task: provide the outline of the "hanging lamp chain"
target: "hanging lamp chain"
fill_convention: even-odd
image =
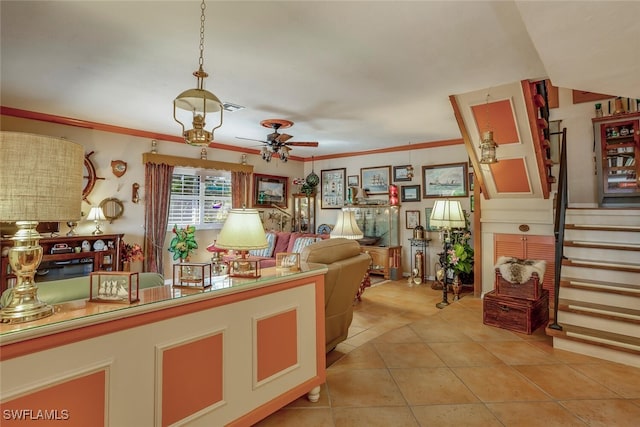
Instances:
[[[203,66],[204,39],[205,31],[205,10],[206,8],[205,1],[203,0],[201,4],[200,30],[199,55],[199,69],[192,74],[197,78],[197,87],[202,90],[204,87],[204,78],[208,77],[208,73],[205,72]]]

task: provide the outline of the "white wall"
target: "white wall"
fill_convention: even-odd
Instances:
[[[103,224],[105,233],[124,233],[127,243],[142,243],[144,220],[143,203],[131,203],[131,186],[135,181],[144,187],[144,170],[141,160],[141,153],[150,151],[152,140],[43,122],[3,116],[1,126],[3,130],[23,131],[65,137],[83,145],[86,152],[96,151],[92,157],[99,177],[106,178],[98,181],[89,198],[94,205],[108,197],[116,197],[124,202],[125,209],[123,217],[112,224]],[[561,125],[567,129],[569,203],[573,206],[595,206],[597,193],[593,149],[593,127],[590,119],[594,116],[594,103],[572,104],[572,90],[560,88],[560,108],[551,110],[550,120],[562,120]],[[517,225],[526,222],[532,226],[531,234],[548,234],[552,232],[552,199],[545,200],[485,201],[481,197],[482,209],[484,270],[492,273],[493,233],[517,232]],[[466,162],[468,158],[464,145],[457,145],[407,151],[362,155],[314,161],[313,168],[319,176],[323,169],[346,168],[346,175],[359,175],[362,167],[413,165],[416,171],[412,182],[399,182],[397,186],[422,184],[422,166]],[[307,176],[312,170],[312,161],[282,163],[274,159],[269,165],[257,155],[248,155],[248,163],[255,166],[254,172],[293,178]],[[425,225],[425,208],[432,207],[436,199],[423,199],[419,202],[401,202],[401,241],[403,245],[403,272],[408,273],[410,265],[408,240],[413,232],[404,228],[406,210],[420,210],[421,225]],[[201,149],[173,142],[158,141],[158,151],[163,154],[199,158]],[[197,240],[201,248],[193,258],[195,262],[207,260],[210,255],[203,249],[215,240],[218,232],[201,230],[197,234]],[[208,159],[240,163],[241,153],[227,150],[209,149]],[[428,273],[433,277],[433,268],[442,246],[438,233],[429,233],[432,239],[429,254]],[[320,200],[318,196],[316,224],[334,224],[338,212],[333,209],[320,209]],[[127,174],[118,179],[111,173],[110,162],[117,159],[128,162]],[[93,223],[85,221],[76,229],[80,234],[92,232]],[[167,251],[165,277],[171,278],[170,255]],[[483,290],[491,289],[493,279],[487,275],[484,281]],[[470,212],[469,197],[459,198],[464,209]],[[289,180],[289,194],[299,191]],[[83,203],[83,212],[87,214],[90,205]],[[66,233],[66,226],[62,224],[62,233]],[[169,240],[163,243],[166,250]],[[289,201],[289,213],[292,205]]]

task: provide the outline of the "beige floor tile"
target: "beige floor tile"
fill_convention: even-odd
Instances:
[[[326,427],[335,427],[331,410],[328,408],[313,409],[305,408],[294,409],[284,408],[258,423],[253,425],[259,427],[299,427],[303,426]]]
[[[391,373],[410,406],[412,405],[449,404],[472,403],[479,401],[471,392],[453,373],[449,368],[412,368],[410,369],[390,369]]]
[[[554,399],[591,399],[614,398],[620,397],[610,389],[591,379],[569,366],[565,365],[537,365],[531,366],[521,365],[513,367],[519,372],[547,393]]]
[[[422,342],[421,338],[408,326],[406,325],[387,332],[375,338],[373,342],[400,343],[409,343]]]
[[[427,344],[422,342],[418,343],[402,343],[396,344],[380,342],[376,342],[374,345],[387,367],[392,368],[406,368],[429,367],[441,367],[445,366],[443,360],[431,350]]]
[[[471,341],[471,339],[463,333],[454,329],[450,328],[450,323],[436,316],[432,316],[414,323],[410,325],[411,329],[423,340],[430,343],[435,342],[450,342]]]
[[[460,404],[456,405],[441,405],[419,406],[412,406],[411,408],[420,426],[457,427],[500,427],[502,425],[492,413],[488,410],[484,404]]]
[[[409,407],[380,407],[358,408],[334,408],[335,427],[341,427],[419,427]]]
[[[335,362],[330,366],[329,371],[336,371],[362,369],[376,369],[385,368],[385,363],[372,343],[368,343],[358,347]]]
[[[556,364],[561,362],[548,353],[540,349],[531,343],[523,341],[488,341],[481,343],[487,350],[502,360],[507,364],[514,365]]]
[[[429,345],[434,352],[443,360],[446,365],[450,367],[471,366],[504,365],[504,362],[488,351],[483,346],[476,342],[461,342],[459,343],[430,343]]]
[[[513,367],[501,365],[500,366],[478,367],[467,367],[451,368],[455,374],[482,402],[534,401],[540,401],[549,400],[550,397],[529,381],[521,376]]]
[[[398,387],[387,369],[359,369],[355,370],[335,370],[327,372],[327,384],[329,391],[330,401],[332,408],[345,407],[404,406],[406,403]]]
[[[564,401],[560,402],[566,409],[585,422],[591,427],[633,427],[638,426],[640,418],[640,407],[628,400],[616,399],[599,399],[597,400],[578,400]]]
[[[487,404],[488,409],[502,422],[505,427],[561,427],[586,426],[587,424],[580,420],[556,402],[509,402],[507,403],[493,403]]]
[[[624,398],[632,398],[636,399],[640,398],[640,368],[636,368],[625,365],[613,363],[598,363],[596,364],[574,364],[572,367],[588,377],[614,391]]]

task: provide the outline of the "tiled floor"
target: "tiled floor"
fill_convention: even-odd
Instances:
[[[367,289],[361,302],[356,305],[349,338],[327,356],[327,382],[322,388],[320,401],[314,404],[302,397],[261,422],[257,426],[331,427],[362,426],[370,427],[435,426],[635,426],[640,425],[640,369],[553,349],[542,328],[530,336],[482,325],[482,301],[468,294],[441,311],[434,306],[442,299],[442,292],[433,290],[427,285],[408,287],[405,281],[396,281]]]

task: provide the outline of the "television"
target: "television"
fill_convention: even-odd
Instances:
[[[53,235],[60,232],[60,222],[39,222],[36,229],[40,234],[44,235],[49,234]],[[0,222],[0,236],[4,238],[12,237],[17,230],[17,228],[14,222]]]

